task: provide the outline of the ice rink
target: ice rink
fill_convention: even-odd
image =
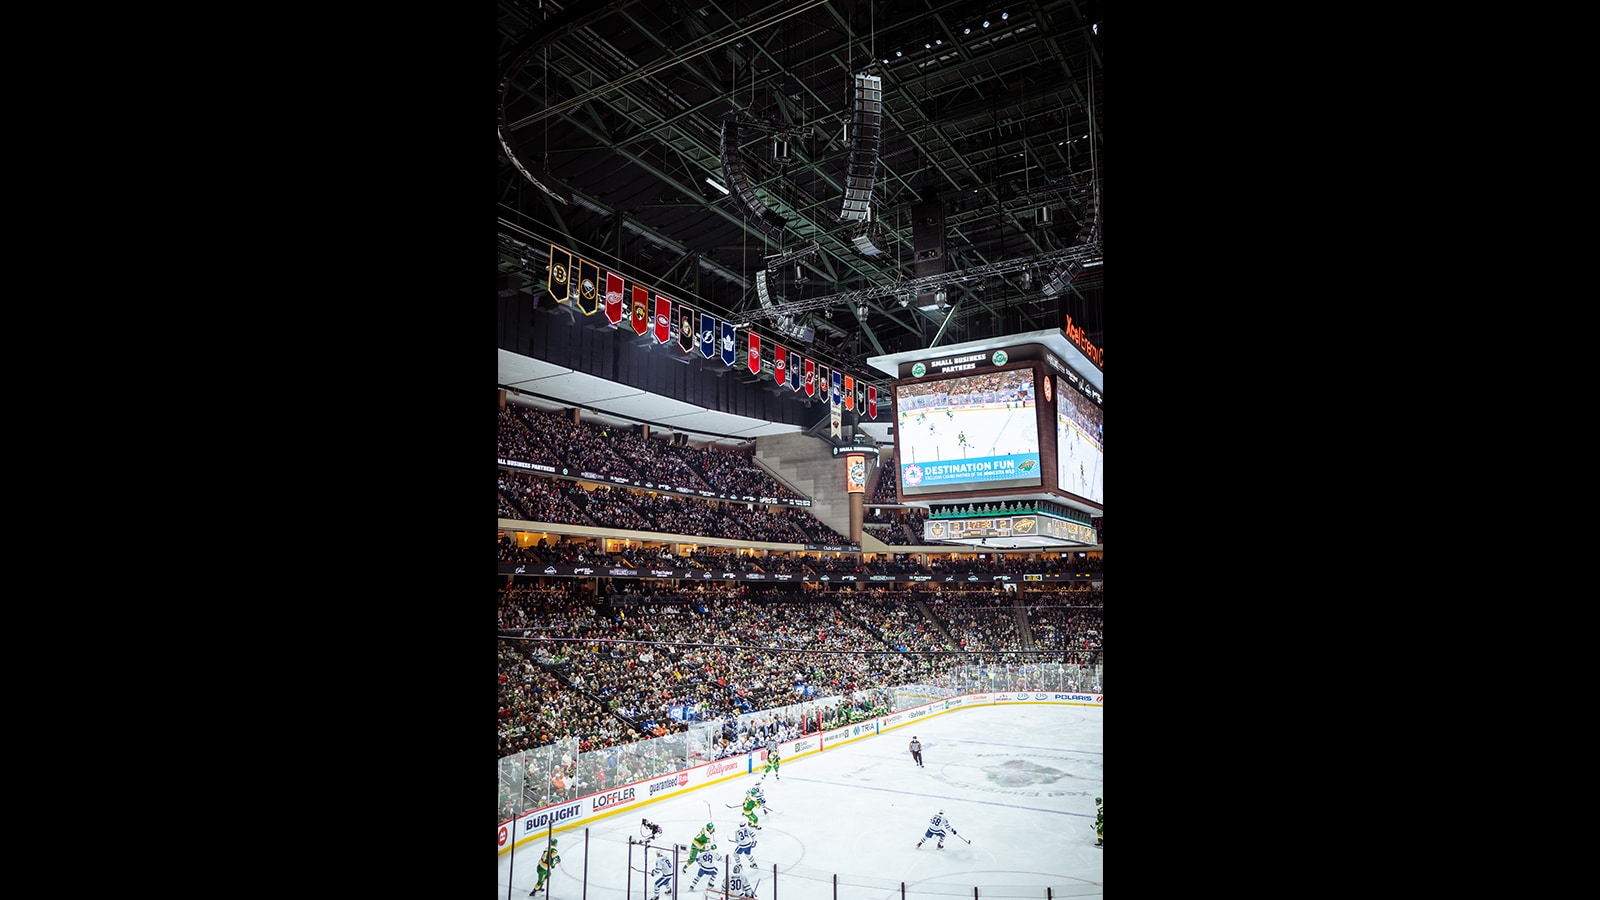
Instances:
[[[779,774],[762,782],[772,814],[760,816],[761,831],[754,853],[761,879],[754,894],[762,900],[895,900],[903,896],[929,898],[1010,898],[1084,898],[1103,897],[1103,850],[1094,846],[1095,798],[1103,796],[1103,708],[1082,706],[990,705],[953,711],[834,749],[780,761]],[[553,900],[649,900],[652,892],[645,875],[630,868],[649,869],[637,841],[642,817],[664,827],[661,841],[687,845],[711,815],[718,852],[732,855],[744,792],[762,777],[758,771],[556,834],[561,858],[548,886]],[[542,839],[528,842],[499,858],[499,898],[526,898],[536,882]],[[960,836],[948,837],[941,851],[932,838],[918,848],[931,816],[942,808]],[[682,875],[681,851],[677,898],[721,896],[688,890],[699,863]],[[917,767],[906,748],[914,733],[923,743],[924,768]]]

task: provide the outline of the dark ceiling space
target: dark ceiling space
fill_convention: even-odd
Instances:
[[[775,335],[814,331],[810,353],[860,371],[868,357],[1064,326],[1067,317],[1103,348],[1103,82],[1097,2],[861,2],[794,0],[769,4],[664,1],[593,4],[501,1],[499,7],[500,73],[498,234],[500,274],[527,292],[544,291],[548,244],[553,240],[630,279],[678,293],[688,305]],[[881,78],[881,120],[857,115],[858,76]],[[770,305],[762,305],[756,279],[767,272]],[[846,186],[866,200],[846,209]],[[868,146],[876,133],[876,166]]]

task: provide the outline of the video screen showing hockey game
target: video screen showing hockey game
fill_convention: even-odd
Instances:
[[[1038,487],[1043,483],[1035,399],[1035,377],[1032,369],[1021,369],[898,385],[895,390],[897,458],[900,466],[901,495],[908,497],[1000,488]]]
[[[1102,408],[1083,395],[1064,379],[1056,379],[1056,412],[1058,488],[1098,504],[1103,504],[1103,477]]]

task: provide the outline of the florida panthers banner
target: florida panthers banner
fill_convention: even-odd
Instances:
[[[867,396],[868,400],[867,405],[868,413],[871,418],[875,420],[878,414],[877,391],[876,387],[869,385],[867,389]]]
[[[808,397],[815,397],[816,383],[815,361],[812,359],[806,359],[804,363],[804,390]]]
[[[695,348],[696,338],[693,319],[693,311],[684,306],[680,311],[679,344],[680,350],[686,354],[692,354]]]
[[[733,367],[736,363],[735,334],[733,323],[723,321],[721,333],[721,358],[726,367]]]
[[[850,411],[854,409],[854,381],[853,376],[847,375],[844,378],[843,391],[843,402],[845,410]]]
[[[759,350],[760,346],[760,340],[759,335],[752,330],[748,334],[748,367],[751,373],[759,375],[761,370],[761,363]]]
[[[576,302],[579,309],[586,316],[594,315],[598,310],[599,299],[598,294],[598,268],[596,264],[580,258],[578,294]]]
[[[643,286],[634,285],[632,291],[632,310],[631,323],[634,331],[641,336],[645,335],[649,329],[648,292]]]
[[[620,324],[622,317],[622,309],[623,279],[615,273],[606,272],[605,316],[612,326],[616,326]]]
[[[552,244],[551,248],[547,282],[547,288],[554,299],[559,302],[567,302],[569,298],[571,258],[570,251]]]
[[[654,335],[657,343],[667,343],[671,338],[671,315],[672,301],[667,297],[657,292],[656,297],[656,315]]]
[[[774,344],[774,380],[778,385],[782,386],[787,382],[786,359],[785,349],[780,345]]]
[[[716,354],[716,320],[708,313],[702,312],[700,319],[699,351],[702,357],[708,360],[713,358]]]

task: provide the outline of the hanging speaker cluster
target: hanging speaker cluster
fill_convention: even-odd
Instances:
[[[1083,266],[1075,260],[1068,260],[1055,267],[1046,280],[1041,290],[1045,296],[1053,296],[1067,287],[1083,270]]]
[[[723,175],[726,185],[745,218],[761,230],[774,238],[780,238],[788,223],[782,216],[771,209],[757,195],[747,175],[745,163],[739,143],[739,125],[735,119],[723,121],[720,152]]]
[[[878,168],[882,133],[882,79],[878,76],[859,74],[854,77],[854,103],[852,123],[849,130],[850,152],[841,220],[866,221],[870,215],[870,203]]]

